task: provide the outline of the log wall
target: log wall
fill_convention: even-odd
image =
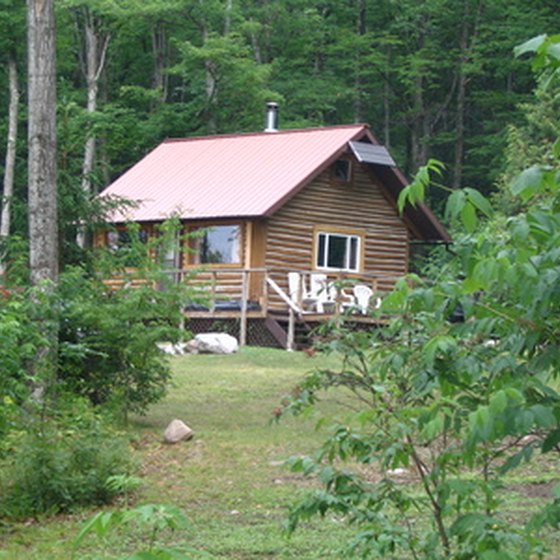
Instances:
[[[314,270],[313,254],[314,228],[318,225],[324,225],[326,230],[340,228],[365,230],[365,250],[362,273],[368,276],[379,276],[378,288],[383,291],[391,289],[394,279],[406,273],[408,269],[409,251],[409,231],[393,204],[389,201],[377,179],[367,167],[354,160],[353,181],[346,183],[332,183],[330,170],[326,170],[286,204],[269,219],[267,231],[267,252],[265,266],[271,270]],[[286,274],[277,272],[273,277],[282,288],[287,290]]]

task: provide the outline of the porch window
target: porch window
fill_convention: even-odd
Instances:
[[[117,255],[121,258],[124,265],[132,267],[140,265],[145,255],[145,244],[147,243],[149,235],[146,229],[132,227],[127,229],[121,228],[107,231],[106,236],[106,247],[113,253]]]
[[[357,234],[334,232],[318,231],[316,239],[316,267],[320,269],[328,269],[343,270],[351,272],[359,272],[361,257],[361,236]]]
[[[195,240],[195,251],[194,255],[195,264],[240,264],[241,260],[241,249],[240,245],[241,237],[241,229],[240,225],[220,225],[206,228],[197,233]]]

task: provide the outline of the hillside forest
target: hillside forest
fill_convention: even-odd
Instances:
[[[409,177],[432,156],[446,164],[446,183],[454,187],[473,187],[488,194],[501,172],[507,127],[521,120],[521,104],[529,99],[535,85],[530,66],[512,56],[512,48],[533,36],[559,29],[560,17],[557,0],[424,0],[165,0],[58,0],[55,4],[59,220],[63,262],[76,261],[76,224],[93,214],[87,200],[165,138],[262,130],[265,101],[279,102],[282,128],[287,128],[367,122]],[[7,145],[12,145],[14,162],[11,220],[3,225],[12,234],[27,236],[27,140],[26,136],[27,52],[25,4],[12,0],[0,2],[1,71],[0,76],[0,138],[9,138],[0,145],[0,163],[6,162]]]
[[[313,475],[323,486],[291,508],[287,528],[291,531],[317,514],[334,513],[359,530],[349,544],[352,554],[365,558],[493,559],[526,560],[556,552],[560,509],[557,463],[560,446],[560,324],[560,206],[559,141],[560,13],[557,0],[371,0],[27,0],[0,0],[0,138],[5,138],[0,159],[4,163],[0,249],[5,283],[0,289],[0,537],[28,519],[120,502],[124,507],[139,483],[129,422],[166,395],[172,376],[169,362],[156,343],[184,338],[182,306],[197,295],[188,282],[170,284],[157,264],[177,240],[177,223],[165,222],[146,248],[133,225],[126,251],[90,251],[87,246],[88,230],[102,214],[95,195],[164,138],[263,130],[264,103],[275,100],[281,107],[281,128],[367,122],[413,181],[400,192],[397,206],[428,200],[453,232],[452,249],[430,254],[421,274],[400,279],[373,314],[384,328],[356,331],[328,323],[317,350],[342,360],[340,368],[311,371],[277,409],[276,417],[309,412],[329,389],[346,390],[355,406],[342,424],[333,426],[317,455],[295,457],[287,463],[299,475]],[[526,465],[552,486],[548,496],[515,516],[509,499]],[[125,267],[132,256],[141,282],[132,289],[110,290],[102,279]],[[399,484],[386,475],[372,481],[361,474],[375,464],[381,474],[403,468],[415,471],[415,484]],[[110,519],[130,519],[131,513],[100,512],[81,531],[106,529]],[[153,550],[126,558],[186,558],[175,553],[156,554]],[[364,468],[353,472],[340,467],[347,461]],[[154,504],[139,514],[152,516]],[[459,309],[463,320],[450,320]]]

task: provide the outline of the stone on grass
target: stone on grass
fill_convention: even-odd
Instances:
[[[187,350],[192,353],[228,354],[238,352],[239,346],[236,338],[226,333],[202,333],[196,335],[195,338],[187,343]]]
[[[194,435],[194,431],[182,421],[178,419],[175,419],[170,422],[164,433],[164,438],[167,443],[176,443],[180,441],[187,440],[191,439]]]

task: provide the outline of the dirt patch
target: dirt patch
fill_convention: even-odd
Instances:
[[[530,498],[542,498],[547,499],[553,497],[553,490],[560,480],[552,480],[552,481],[533,483],[519,484],[511,485],[509,488],[510,490],[518,493]]]

